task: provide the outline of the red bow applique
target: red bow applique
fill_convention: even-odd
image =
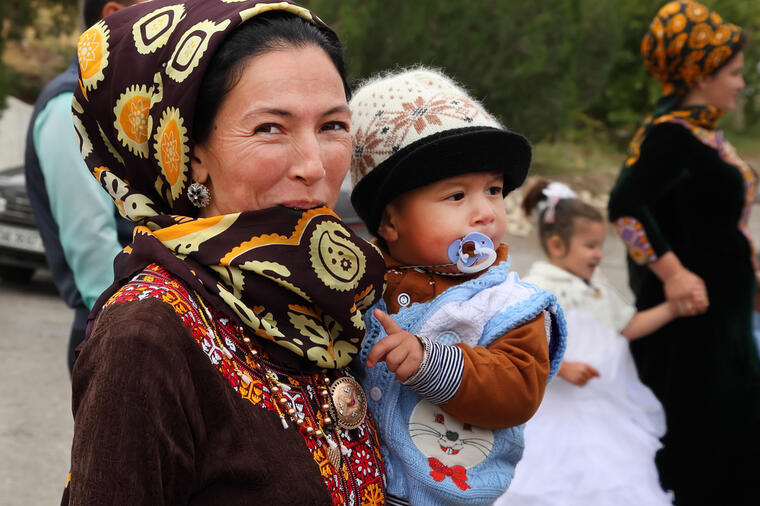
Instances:
[[[438,460],[432,457],[428,459],[428,461],[431,468],[430,476],[437,482],[444,480],[447,476],[450,477],[457,487],[464,491],[470,488],[472,488],[466,483],[468,478],[466,474],[466,470],[463,466],[459,465],[451,467],[447,467]]]

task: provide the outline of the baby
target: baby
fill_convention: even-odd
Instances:
[[[388,266],[385,298],[366,320],[367,332],[360,356],[366,366],[363,383],[382,438],[388,480],[389,504],[491,504],[508,486],[523,449],[522,426],[538,408],[548,381],[558,368],[564,346],[564,320],[552,294],[519,280],[508,268],[508,247],[500,242],[507,228],[503,196],[524,182],[532,153],[527,139],[502,127],[482,106],[451,80],[435,70],[414,69],[381,76],[362,85],[350,103],[355,145],[352,167],[352,203],[375,237]]]

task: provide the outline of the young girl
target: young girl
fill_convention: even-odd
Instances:
[[[660,487],[654,458],[666,429],[663,408],[650,390],[639,381],[627,341],[642,338],[677,317],[675,305],[665,303],[637,313],[597,272],[607,228],[602,216],[597,210],[581,201],[564,184],[539,181],[527,192],[522,206],[527,215],[538,207],[540,243],[549,261],[537,261],[531,267],[525,280],[555,293],[567,319],[567,349],[556,380],[548,386],[542,404],[525,429],[525,451],[510,488],[496,504],[513,506],[536,505],[671,505],[670,497]]]

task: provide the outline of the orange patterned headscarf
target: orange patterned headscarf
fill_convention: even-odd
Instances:
[[[749,209],[756,196],[757,176],[750,166],[740,159],[721,131],[716,128],[723,112],[713,105],[683,105],[684,95],[697,84],[698,78],[712,74],[740,51],[743,43],[741,28],[725,21],[717,13],[694,1],[680,0],[669,2],[660,8],[642,41],[641,51],[649,73],[663,85],[663,95],[655,106],[654,112],[645,118],[629,144],[628,155],[618,182],[637,169],[636,165],[640,158],[642,145],[653,127],[663,123],[676,123],[689,130],[699,141],[716,150],[726,163],[737,166],[745,182],[745,208],[739,223],[740,230],[748,236]],[[658,258],[641,222],[631,216],[622,216],[616,222],[619,233],[627,245],[631,258],[641,265],[654,261]]]
[[[667,3],[658,11],[641,43],[641,52],[646,66],[650,74],[662,84],[664,96],[673,95],[682,95],[695,86],[697,78],[709,75],[719,68],[740,49],[742,29],[738,26],[724,21],[720,15],[699,3],[689,0],[680,0]]]

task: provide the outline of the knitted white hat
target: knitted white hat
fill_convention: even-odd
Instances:
[[[351,199],[353,205],[372,233],[376,232],[384,207],[396,197],[410,190],[446,178],[470,172],[492,171],[504,173],[504,195],[524,182],[531,159],[531,147],[524,137],[508,131],[462,88],[440,72],[425,67],[382,75],[363,83],[350,100],[354,146],[351,168],[351,175],[354,188]]]

